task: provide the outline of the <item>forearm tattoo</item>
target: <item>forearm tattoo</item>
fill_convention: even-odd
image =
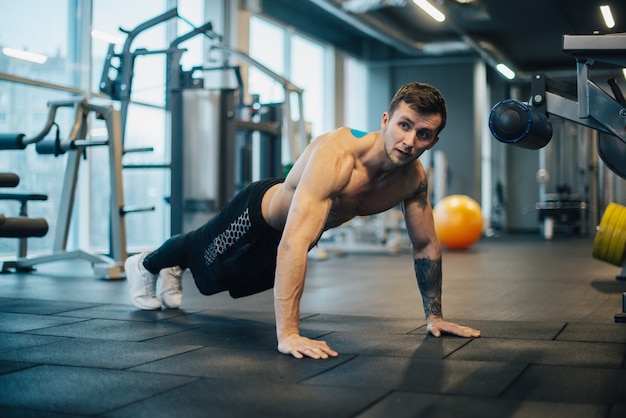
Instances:
[[[441,257],[435,260],[431,260],[427,258],[414,259],[414,268],[418,285],[422,296],[424,311],[427,318],[430,316],[437,316],[442,317],[441,297],[442,289],[442,260]]]

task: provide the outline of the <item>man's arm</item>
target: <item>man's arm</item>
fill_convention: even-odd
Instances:
[[[432,335],[439,337],[444,332],[466,337],[480,337],[480,331],[453,323],[444,321],[442,310],[442,258],[441,247],[435,231],[432,209],[427,197],[427,183],[424,179],[420,184],[413,197],[404,202],[403,207],[407,229],[411,241],[414,260],[414,267],[417,283],[422,296],[423,306],[427,323],[427,329]]]
[[[301,175],[292,200],[282,238],[278,248],[277,265],[274,288],[274,298],[278,349],[281,353],[290,354],[297,358],[306,356],[318,359],[338,355],[323,341],[317,341],[300,336],[298,327],[300,302],[304,288],[309,248],[322,234],[331,207],[333,195],[343,187],[349,179],[353,163],[351,159],[343,157],[332,148],[328,149],[322,146],[315,150]]]

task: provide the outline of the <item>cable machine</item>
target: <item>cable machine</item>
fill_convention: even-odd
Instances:
[[[185,223],[185,217],[201,216],[205,221],[207,215],[220,209],[239,189],[252,180],[251,167],[253,157],[250,145],[252,135],[259,135],[262,143],[259,159],[261,177],[281,176],[283,172],[283,145],[292,163],[308,142],[304,126],[302,90],[242,52],[223,43],[220,35],[213,32],[210,21],[177,38],[164,50],[133,49],[132,44],[138,34],[154,26],[176,18],[184,19],[178,15],[177,9],[173,9],[139,25],[131,31],[121,30],[128,35],[121,52],[116,54],[113,43],[109,46],[100,84],[100,91],[121,103],[122,127],[126,122],[126,114],[131,98],[134,61],[137,57],[152,54],[165,54],[167,62],[166,73],[166,109],[169,113],[171,125],[170,195],[166,199],[170,206],[170,227],[172,236],[193,227],[194,221]],[[280,83],[285,91],[285,101],[281,103],[264,104],[254,101],[246,104],[243,98],[245,90],[239,67],[227,64],[230,55],[260,70]],[[223,55],[221,65],[213,67],[198,66],[185,71],[180,64],[185,49],[180,47],[184,42],[199,35],[204,36],[211,41],[210,51],[220,51]],[[206,88],[208,74],[217,71],[234,73],[235,84],[228,87]],[[296,95],[298,119],[291,117],[291,95]]]
[[[626,100],[615,80],[607,80],[613,97],[595,84],[589,78],[590,69],[598,62],[626,68],[626,33],[602,35],[563,35],[563,50],[576,57],[577,69],[577,81],[574,93],[540,74],[534,75],[531,87],[532,93],[529,103],[508,99],[494,105],[489,118],[489,126],[495,138],[501,142],[529,149],[539,149],[545,147],[552,138],[552,125],[547,115],[555,115],[598,131],[597,151],[605,166],[622,178],[626,180]],[[595,237],[592,254],[594,258],[622,267],[616,278],[626,288],[626,207],[611,202],[605,209]],[[622,297],[622,311],[615,315],[615,322],[626,322],[626,290]]]

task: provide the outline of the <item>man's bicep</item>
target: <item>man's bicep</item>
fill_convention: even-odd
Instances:
[[[307,244],[311,244],[318,238],[322,231],[326,222],[332,201],[330,197],[320,193],[314,189],[311,189],[304,184],[300,184],[297,188],[293,198],[284,233],[284,237],[290,240],[295,240],[300,239],[305,240]]]

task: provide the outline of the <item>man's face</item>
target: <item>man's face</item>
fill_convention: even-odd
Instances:
[[[381,128],[383,134],[385,151],[391,163],[397,166],[404,166],[414,161],[422,155],[424,151],[431,149],[439,139],[437,132],[442,120],[440,114],[422,115],[410,108],[405,102],[401,102],[396,108],[391,116],[386,112],[382,115]]]

